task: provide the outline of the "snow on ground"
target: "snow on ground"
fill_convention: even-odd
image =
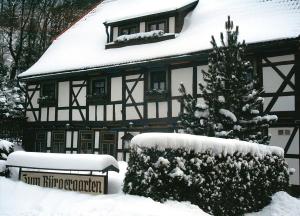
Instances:
[[[246,214],[246,216],[295,216],[300,215],[300,210],[299,206],[300,204],[300,200],[295,198],[284,192],[278,192],[273,196],[272,203],[266,207],[261,211],[257,213]]]
[[[39,215],[46,216],[54,215],[65,216],[71,216],[84,215],[91,216],[95,215],[100,216],[157,216],[163,215],[182,216],[204,216],[208,215],[196,206],[185,202],[181,202],[169,201],[163,204],[158,202],[156,202],[149,198],[129,195],[126,195],[121,192],[121,186],[126,171],[127,163],[123,162],[119,162],[120,171],[119,175],[115,172],[109,172],[109,186],[108,191],[115,194],[103,195],[90,195],[39,187],[26,184],[22,182],[13,181],[0,176],[0,216],[35,216]]]
[[[196,152],[203,152],[210,151],[215,154],[232,154],[236,152],[245,153],[251,153],[258,156],[262,157],[267,154],[275,154],[283,156],[284,152],[282,148],[273,146],[269,146],[252,143],[247,142],[234,139],[225,139],[210,137],[194,135],[187,134],[169,133],[144,133],[136,136],[132,139],[131,143],[132,147],[145,148],[150,148],[157,147],[160,151],[169,148],[174,149],[183,148],[187,150],[193,150]]]

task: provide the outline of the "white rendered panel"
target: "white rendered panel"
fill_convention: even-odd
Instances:
[[[140,22],[140,32],[145,32],[146,31],[145,28],[145,22]]]
[[[126,153],[126,162],[128,162],[130,157],[130,154],[128,153]]]
[[[115,107],[115,120],[118,121],[122,120],[122,104],[116,104]]]
[[[69,110],[58,110],[58,115],[57,118],[58,116],[58,121],[69,121]]]
[[[94,154],[99,154],[99,152],[97,151],[95,151]]]
[[[119,152],[118,151],[117,158],[118,161],[123,161],[123,153]]]
[[[71,154],[71,151],[66,151],[66,154]]]
[[[26,115],[27,121],[32,122],[36,121],[35,120],[34,116],[33,111],[26,111]]]
[[[59,82],[58,85],[58,107],[68,107],[69,105],[69,86],[70,88],[69,84],[69,81],[65,81],[67,82]]]
[[[192,87],[193,81],[193,68],[191,67],[187,68],[183,68],[177,69],[171,71],[171,95],[174,96],[179,96],[180,94],[178,89],[179,89],[181,83],[183,83],[186,89],[187,93],[193,94],[192,93],[193,85]]]
[[[169,33],[175,33],[175,17],[169,17]]]
[[[86,106],[86,87],[82,87],[82,88],[77,98],[78,101],[80,106]]]
[[[77,151],[74,151],[71,153],[76,154],[77,154]]]
[[[295,96],[282,96],[278,98],[273,107],[271,110],[272,111],[294,111],[295,109]]]
[[[172,100],[172,117],[178,117],[178,115],[180,112],[180,107],[181,107],[180,103],[176,100]]]
[[[118,36],[118,27],[114,27],[113,30],[113,41],[115,41]]]
[[[40,96],[40,92],[38,91],[36,91],[33,96],[31,101],[33,108],[39,108],[38,100]],[[31,95],[30,93],[29,95]]]
[[[106,120],[108,121],[112,121],[113,119],[113,105],[107,105],[106,108]]]
[[[95,109],[96,109],[94,105],[90,105],[92,106],[89,106],[89,121],[95,121],[96,119],[95,113]]]
[[[278,132],[280,130],[293,130],[293,128],[279,127],[281,128],[269,128],[268,134],[269,132],[270,136],[271,134],[270,145],[275,146],[276,146],[280,147],[284,149],[289,139],[290,135],[287,135],[289,136],[282,134],[284,135],[279,135]]]
[[[104,106],[102,105],[99,106],[98,104],[97,109],[97,121],[103,121],[104,119]]]
[[[130,75],[126,76],[126,80],[137,79],[139,78],[140,74],[136,74],[134,75]],[[142,77],[143,77],[143,76],[142,75]]]
[[[203,84],[205,86],[206,84],[204,80],[202,71],[203,69],[206,73],[208,70],[208,66],[206,65],[201,65],[203,66],[198,66],[197,69],[197,94],[200,94],[201,92],[201,90],[199,88],[199,83]]]
[[[122,139],[120,139],[124,136],[124,132],[118,132],[118,149],[123,149],[122,143]]]
[[[72,132],[71,131],[67,131],[66,134],[66,148],[71,148],[72,136]]]
[[[55,121],[55,107],[49,107],[49,121]]]
[[[72,120],[75,121],[83,121],[82,116],[81,118],[80,111],[77,109],[73,109],[72,112]],[[85,116],[85,110],[81,110],[83,114],[84,118]]]
[[[153,103],[148,103],[148,117],[149,119],[154,118],[156,118],[156,103],[155,102]]]
[[[126,107],[126,120],[133,120],[140,119],[140,118],[134,106],[129,106],[131,107]],[[137,106],[137,107],[139,110],[143,118],[143,106]]]
[[[293,168],[295,169],[295,173],[294,174],[290,176],[290,184],[297,185],[299,185],[300,181],[299,183],[299,159],[295,159],[285,158],[288,164],[289,168]]]
[[[115,78],[111,78],[111,101],[121,101],[122,99],[122,77],[113,77]]]
[[[159,118],[164,118],[168,117],[168,103],[166,102],[159,102]]]
[[[263,110],[265,111],[269,104],[272,98],[270,97],[264,97]]]
[[[51,147],[51,131],[48,131],[47,134],[47,147]]]
[[[72,81],[72,84],[75,85],[83,85],[85,81],[84,80],[80,80],[78,81]]]
[[[95,144],[94,146],[97,150],[99,147],[99,139],[100,135],[99,131],[96,131],[95,134]]]
[[[266,58],[273,63],[278,62],[287,61],[291,61],[295,60],[295,56],[293,54],[291,55],[286,55],[280,56],[270,57]],[[267,63],[264,61],[263,59],[263,63]]]
[[[41,119],[42,123],[43,121],[47,121],[47,108],[41,108]]]
[[[299,128],[296,134],[287,152],[289,154],[299,154]],[[292,134],[292,130],[291,128],[291,132]]]
[[[36,85],[28,85],[28,89],[35,89],[36,87]]]
[[[144,81],[139,81],[135,88],[134,89],[133,93],[132,94],[133,97],[136,103],[143,102],[144,98]]]
[[[78,131],[74,131],[73,134],[73,148],[77,148],[78,138]],[[73,152],[74,154],[74,151]]]

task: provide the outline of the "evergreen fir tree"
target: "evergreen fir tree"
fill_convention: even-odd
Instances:
[[[213,35],[211,43],[213,47],[212,51],[209,55],[208,62],[208,71],[202,71],[204,78],[205,84],[199,83],[199,87],[208,110],[202,110],[209,113],[205,119],[195,119],[189,122],[198,125],[192,122],[202,121],[201,129],[186,130],[186,132],[199,135],[198,131],[204,132],[199,134],[224,138],[233,138],[253,142],[267,144],[270,138],[266,133],[267,129],[271,123],[277,120],[277,116],[271,115],[266,115],[261,113],[261,109],[263,104],[263,98],[259,96],[262,92],[262,89],[257,90],[258,85],[251,62],[246,59],[246,46],[245,42],[239,42],[238,38],[239,32],[238,26],[234,31],[233,23],[228,16],[228,20],[225,24],[226,30],[226,39],[222,32],[220,36],[221,42],[219,47]],[[188,109],[184,105],[185,113],[180,113],[180,122],[188,122],[192,115],[196,118],[195,112],[198,105],[191,104],[192,107]],[[183,104],[188,104],[188,101],[181,86],[180,91],[183,97]],[[187,125],[181,124],[186,128],[192,128]],[[193,99],[189,97],[189,102]]]

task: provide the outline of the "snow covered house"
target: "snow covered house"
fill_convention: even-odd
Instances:
[[[200,98],[201,95],[197,83],[203,81],[201,70],[207,70],[207,58],[210,48],[211,35],[218,36],[224,29],[224,23],[229,15],[240,28],[240,39],[245,39],[248,46],[249,56],[264,88],[264,112],[278,115],[279,121],[269,131],[272,135],[271,144],[283,147],[290,166],[296,168],[296,173],[291,180],[292,184],[299,185],[300,156],[299,151],[300,97],[300,6],[299,0],[179,0],[105,0],[55,40],[39,61],[18,77],[27,84],[27,104],[26,114],[28,121],[24,136],[24,147],[30,151],[46,151],[50,152],[112,154],[119,160],[128,160],[128,142],[136,134],[148,131],[173,132],[176,128],[177,117],[181,107],[178,101],[179,94],[178,90],[180,82],[184,83],[188,92]]]

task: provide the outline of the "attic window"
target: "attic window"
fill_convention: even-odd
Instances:
[[[122,35],[128,35],[138,33],[138,26],[136,25],[132,25],[130,26],[121,26],[119,32],[119,36]]]
[[[98,79],[92,80],[92,95],[102,95],[106,94],[106,81],[103,77],[103,79]]]
[[[55,98],[55,83],[51,82],[47,82],[49,83],[43,83],[41,87],[42,87],[41,90],[41,95],[44,97],[51,98]]]
[[[169,32],[167,30],[167,20],[161,20],[157,21],[154,21],[147,23],[147,31],[150,31],[161,30],[165,32]]]
[[[158,90],[162,91],[166,90],[166,75],[165,71],[155,71],[150,74],[150,82],[151,82],[150,86],[152,90]]]

